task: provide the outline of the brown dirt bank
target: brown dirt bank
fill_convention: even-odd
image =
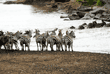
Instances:
[[[30,5],[34,5],[32,6],[40,10],[44,10],[44,12],[52,12],[62,10],[64,12],[68,13],[72,13],[72,11],[77,9],[77,8],[81,6],[82,5],[77,2],[53,2],[45,1],[47,2],[43,1],[40,1],[42,2],[36,1],[38,2],[34,2]]]
[[[80,52],[59,52],[61,51],[53,52],[32,52],[34,51],[30,52],[14,51],[13,52],[9,51],[8,50],[6,54],[6,51],[2,50],[1,49],[0,58],[0,74],[9,74],[7,73],[12,74],[110,74],[110,54],[102,54],[96,53]]]
[[[62,10],[65,12],[71,12],[72,9],[77,9],[81,4],[80,5],[77,1],[76,3],[76,0],[73,1],[75,2],[68,1],[70,2],[53,2],[50,0],[43,0],[30,2],[31,0],[30,1],[26,0],[21,0],[23,1],[19,0],[16,0],[18,1],[7,1],[3,4],[28,4],[32,5],[38,9],[43,10],[45,10],[47,12],[51,12],[55,11]]]

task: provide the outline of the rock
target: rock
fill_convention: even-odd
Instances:
[[[75,27],[73,26],[71,26],[70,29],[75,29]]]
[[[83,18],[80,19],[83,20],[88,20],[93,19],[90,15],[90,13],[86,13]]]
[[[70,15],[74,16],[78,16],[77,11],[76,13],[73,13]]]
[[[68,18],[68,16],[60,16],[60,18]]]
[[[95,17],[95,14],[89,14],[90,17],[93,18]]]
[[[95,25],[96,21],[92,21],[94,22],[88,24],[87,27],[88,28],[95,28]]]
[[[52,8],[57,8],[57,5],[52,5]]]
[[[77,14],[80,18],[85,17],[83,16],[87,13],[83,12],[79,11],[78,13],[77,11]]]
[[[105,21],[109,19],[105,17],[101,17],[101,18],[98,19],[100,20],[104,20]]]
[[[110,27],[110,23],[108,24],[106,24],[105,27]]]
[[[73,14],[78,12],[76,11],[78,10],[73,9],[72,12]]]
[[[88,28],[94,28],[93,23],[89,23],[87,27]]]
[[[104,21],[110,22],[110,18],[103,18]]]
[[[110,2],[108,5],[108,3],[104,5],[105,8],[109,10],[110,10]]]
[[[95,15],[94,19],[98,19],[103,15],[99,13],[100,14],[96,14],[96,17]]]
[[[98,8],[98,6],[93,6],[92,9],[94,10]]]
[[[80,8],[78,8],[78,10],[83,11],[91,11],[93,9],[90,7],[84,6],[80,6]]]
[[[102,13],[103,17],[104,16],[108,14],[105,12]]]
[[[86,13],[82,19],[82,20],[85,19],[85,20],[92,19],[96,16],[94,15],[96,14]]]
[[[103,12],[102,15],[99,19],[102,20],[103,19],[104,20],[108,20],[110,18],[110,14],[107,10],[106,12]]]
[[[11,1],[8,1],[4,2],[4,4],[15,4],[15,2]]]
[[[87,25],[88,24],[84,23],[77,28],[79,29],[85,29],[85,28]]]
[[[98,13],[102,14],[105,10],[102,6],[101,8],[98,8],[94,10],[89,12],[89,13],[94,14],[98,14]]]
[[[24,4],[24,2],[20,2],[14,1],[7,1],[3,3],[6,4]]]
[[[109,16],[110,18],[110,13],[108,12],[103,12],[102,15],[105,16]]]
[[[84,17],[79,20],[93,20],[93,18],[85,17]]]
[[[93,23],[96,28],[98,28],[102,27],[106,25],[106,24],[102,19],[102,23],[97,23],[95,20]]]
[[[81,25],[77,28],[79,29],[83,29],[86,28],[82,25]]]
[[[105,72],[101,72],[98,74],[107,74]]]
[[[45,5],[47,6],[45,7],[54,8],[58,8],[58,6],[54,3],[49,3]]]
[[[81,18],[78,16],[68,16],[70,20],[77,20]]]
[[[76,18],[76,20],[81,18],[84,17],[85,13],[85,12],[78,11],[75,13],[70,14],[72,15],[68,15],[69,19],[71,20],[75,20]]]
[[[69,19],[72,20],[76,20],[81,18],[76,14],[71,14],[73,15],[68,15]]]

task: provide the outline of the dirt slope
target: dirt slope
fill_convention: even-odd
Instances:
[[[17,51],[9,52],[9,51],[7,52],[2,50],[0,54],[0,74],[9,74],[7,73],[12,74],[110,74],[110,55],[106,54],[87,53],[85,52],[86,53],[74,52],[23,52]]]

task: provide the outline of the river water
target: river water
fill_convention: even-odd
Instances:
[[[73,26],[77,27],[83,23],[85,22],[86,23],[92,22],[94,20],[83,20],[65,21],[59,17],[62,15],[66,15],[68,14],[59,11],[57,12],[47,13],[43,13],[43,11],[39,10],[33,6],[31,5],[16,4],[12,4],[6,5],[8,4],[3,4],[4,0],[0,0],[0,30],[6,31],[10,31],[15,32],[19,30],[20,31],[24,32],[26,30],[30,29],[34,32],[36,30],[34,29],[39,29],[41,32],[42,33],[48,30],[53,30],[55,28],[63,29],[63,33],[65,33],[66,29],[67,31],[69,27],[75,25]],[[94,29],[80,30],[74,30],[77,38],[75,39],[74,40],[74,46],[73,44],[74,51],[84,52],[88,52],[103,53],[110,53],[110,41],[108,42],[110,39],[109,28],[102,28],[98,29]],[[31,38],[31,42],[30,49],[36,52],[37,48],[34,38]],[[97,30],[97,34],[96,32]],[[34,35],[34,33],[32,34]],[[61,14],[62,13],[64,14]],[[19,46],[20,48],[20,45]],[[54,47],[55,49],[55,46]]]

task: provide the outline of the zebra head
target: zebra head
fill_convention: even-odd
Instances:
[[[70,37],[75,38],[76,37],[74,32],[72,30],[69,34],[69,36],[72,36]]]

